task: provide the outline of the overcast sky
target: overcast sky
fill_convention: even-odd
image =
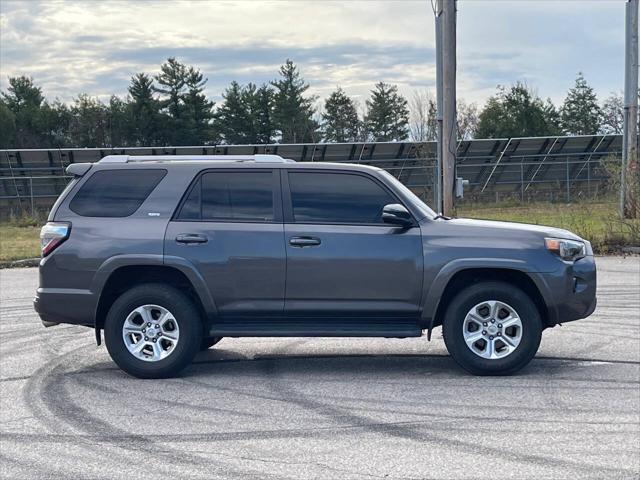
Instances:
[[[169,55],[200,68],[208,79],[207,92],[216,101],[229,81],[262,83],[274,78],[280,64],[288,57],[295,61],[311,87],[310,92],[324,98],[339,84],[350,95],[362,101],[377,80],[398,84],[405,95],[418,88],[435,89],[434,18],[430,1],[256,1],[76,1],[0,0],[0,88],[6,88],[8,76],[27,75],[42,87],[47,98],[69,101],[81,91],[105,99],[112,94],[125,95],[130,76],[141,71],[154,74]],[[580,70],[602,98],[623,88],[624,42],[624,0],[567,1],[545,0],[460,0],[458,4],[458,96],[482,104],[499,84],[507,85],[521,80],[536,88],[539,94],[560,103]]]

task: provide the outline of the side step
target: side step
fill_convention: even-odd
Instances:
[[[418,325],[417,321],[404,319],[366,320],[343,319],[345,320],[311,318],[299,319],[266,319],[243,319],[219,321],[211,325],[209,335],[213,337],[318,337],[384,337],[391,338],[420,337],[423,329]]]

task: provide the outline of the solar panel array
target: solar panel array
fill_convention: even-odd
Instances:
[[[109,154],[152,155],[219,155],[276,154],[301,162],[342,162],[367,164],[386,169],[428,201],[433,200],[436,157],[436,142],[374,142],[369,143],[272,144],[268,145],[232,145],[169,147],[134,147],[105,149],[56,149],[0,150],[0,208],[51,205],[68,181],[63,169],[71,163],[94,162]],[[459,142],[457,153],[457,176],[468,179],[470,184],[464,196],[478,201],[511,198],[527,199],[538,198],[547,200],[570,199],[574,196],[598,194],[608,177],[601,161],[607,158],[620,160],[622,147],[622,135],[595,135],[591,136],[576,136],[465,140]]]

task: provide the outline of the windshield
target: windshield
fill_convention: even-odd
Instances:
[[[396,188],[402,192],[405,196],[410,198],[414,206],[420,210],[424,217],[434,218],[437,214],[427,205],[412,191],[402,183],[395,177],[386,171],[382,171],[382,173]]]

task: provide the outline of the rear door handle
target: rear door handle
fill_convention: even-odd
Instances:
[[[208,240],[205,235],[195,234],[183,233],[185,234],[178,234],[175,239],[177,243],[190,244],[202,244],[207,242]]]
[[[314,237],[308,237],[291,237],[289,241],[289,245],[296,247],[301,247],[317,246],[321,244],[321,239]]]

